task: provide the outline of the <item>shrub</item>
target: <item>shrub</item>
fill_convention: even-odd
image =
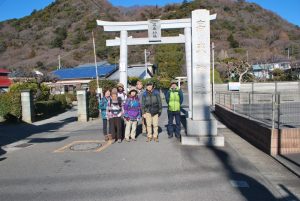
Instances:
[[[20,93],[14,93],[10,92],[8,93],[0,94],[0,116],[4,117],[5,119],[10,121],[11,120],[13,121],[18,120],[20,119],[22,114],[21,103],[21,97]]]
[[[19,82],[21,83],[16,83],[10,86],[9,91],[15,93],[21,93],[22,90],[26,90],[28,89],[32,91],[34,97],[36,97],[38,90],[38,84],[35,82],[25,82],[23,83]],[[48,100],[49,98],[50,92],[50,88],[47,86],[43,84],[40,85],[40,90],[41,90],[37,98],[38,101]]]
[[[106,90],[109,90],[107,89],[111,90],[111,89],[116,87],[117,83],[116,81],[108,80],[99,80],[99,87],[102,88],[103,92]],[[94,80],[89,83],[89,88],[91,93],[96,92],[97,88],[97,84],[96,80]]]
[[[35,103],[35,111],[37,115],[49,116],[50,115],[58,113],[62,111],[62,103],[60,101],[54,100],[51,100],[47,101],[40,101]]]
[[[137,77],[129,77],[128,80],[128,84],[130,84],[132,86],[136,86],[137,82],[137,81],[141,80]]]
[[[93,118],[97,118],[99,116],[98,101],[96,94],[97,93],[90,93],[89,98],[89,102],[88,106],[89,110],[88,113],[89,111],[89,117]]]
[[[74,101],[77,101],[77,99],[76,95],[68,93],[66,95],[65,93],[67,103],[68,105],[72,105],[73,100]]]
[[[58,95],[54,95],[50,97],[50,101],[51,100],[59,101],[61,104],[61,109],[64,110],[68,107],[68,104],[66,99],[66,95],[64,94],[56,94]]]

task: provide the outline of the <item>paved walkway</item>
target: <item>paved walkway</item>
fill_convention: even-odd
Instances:
[[[1,126],[0,131],[1,140],[5,141],[2,145],[7,153],[0,156],[0,201],[35,200],[64,200],[68,201],[95,200],[145,201],[149,200],[192,201],[260,201],[283,200],[297,200],[300,196],[300,179],[294,175],[272,158],[258,150],[221,124],[219,124],[219,132],[225,135],[226,144],[224,148],[183,146],[175,139],[168,139],[166,133],[166,110],[160,118],[160,143],[146,143],[145,136],[139,136],[137,142],[109,144],[104,144],[100,119],[84,123],[76,122],[76,111],[70,111],[52,119],[30,125],[14,126]],[[71,151],[67,145],[73,145],[80,141],[91,141],[102,144],[102,148],[85,152],[81,151]]]

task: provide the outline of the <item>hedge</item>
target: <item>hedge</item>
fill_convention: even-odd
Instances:
[[[16,93],[8,92],[10,93],[6,93],[0,94],[0,116],[4,117],[7,120],[20,120],[21,118],[22,113],[21,102],[21,97],[20,93]]]
[[[10,86],[9,91],[12,92],[17,93],[21,93],[22,90],[26,90],[30,89],[33,93],[34,97],[38,100],[36,101],[45,101],[49,99],[50,92],[50,88],[44,84],[41,84],[40,87],[40,93],[38,93],[38,87],[39,89],[38,83],[34,82],[23,82],[25,83],[19,82],[21,83],[16,83]],[[38,97],[35,96],[39,95],[38,96]]]
[[[88,97],[89,103],[88,101],[88,106],[89,112],[88,110],[89,117],[93,118],[97,118],[99,115],[98,103],[98,99],[96,95],[96,93],[89,93],[89,99]]]
[[[63,110],[67,108],[68,107],[67,98],[66,100],[66,95],[64,94],[58,94],[56,95],[49,96],[51,97],[48,99],[52,100],[55,100],[61,102],[61,109]]]
[[[56,100],[50,100],[48,101],[40,101],[35,103],[35,109],[36,115],[40,115],[47,116],[61,112],[63,110],[61,102]]]
[[[107,89],[111,90],[111,89],[116,87],[117,83],[116,81],[108,80],[99,80],[99,88],[102,88],[103,94]],[[92,93],[96,92],[97,88],[97,84],[96,80],[93,80],[89,82],[89,89],[91,93]]]

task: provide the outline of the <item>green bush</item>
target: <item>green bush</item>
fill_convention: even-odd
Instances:
[[[38,89],[38,83],[34,82],[18,82],[20,83],[16,83],[10,86],[9,91],[15,93],[21,93],[22,90],[31,90],[33,94],[34,97],[36,97]],[[50,92],[50,88],[44,84],[41,84],[40,87],[41,92],[37,98],[38,101],[45,101],[49,99]]]
[[[89,102],[88,107],[89,105],[88,109],[89,107],[89,117],[93,118],[97,118],[99,116],[98,101],[96,94],[97,93],[90,93],[89,98]]]
[[[65,93],[67,103],[68,105],[72,105],[73,100],[74,101],[77,101],[77,99],[76,95],[68,93],[66,95]]]
[[[21,103],[21,97],[20,93],[14,93],[10,92],[8,93],[0,94],[0,116],[4,117],[7,120],[17,120],[21,119],[22,112]]]
[[[56,94],[58,95],[53,95],[50,97],[50,101],[51,100],[59,101],[61,104],[61,109],[64,110],[68,107],[68,104],[66,99],[66,95],[64,94]]]
[[[99,80],[99,87],[102,88],[103,92],[104,92],[109,89],[110,91],[111,89],[116,87],[117,83],[116,81],[108,80]],[[89,83],[89,89],[91,93],[96,92],[97,88],[97,84],[96,80],[94,80]]]
[[[62,103],[60,101],[54,100],[51,100],[47,101],[40,101],[35,103],[35,111],[37,115],[49,116],[50,115],[58,113],[62,111]]]
[[[137,82],[137,81],[141,80],[137,77],[129,77],[128,80],[128,84],[130,84],[132,86],[136,86]]]

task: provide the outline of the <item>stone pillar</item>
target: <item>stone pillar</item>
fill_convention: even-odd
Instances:
[[[193,117],[192,116],[192,45],[191,38],[192,36],[191,29],[190,27],[186,27],[184,30],[185,38],[185,49],[186,63],[187,75],[188,85],[189,103],[189,118]]]
[[[128,54],[127,39],[128,35],[127,31],[121,31],[120,36],[120,60],[119,64],[120,82],[125,85],[124,86],[125,91],[127,92],[127,70],[128,62],[127,60]]]
[[[88,108],[88,101],[87,94],[86,90],[78,90],[77,93],[78,109],[78,121],[85,122],[89,121]]]
[[[22,121],[26,122],[27,123],[33,123],[34,121],[35,113],[33,99],[33,95],[31,91],[32,90],[22,90],[21,92],[21,96],[22,114]]]
[[[192,12],[192,118],[187,120],[187,136],[182,136],[182,144],[189,145],[195,145],[224,146],[224,136],[217,136],[217,123],[211,114],[210,106],[211,102],[210,73],[210,63],[211,59],[210,50],[210,14],[208,10],[202,9],[200,10],[196,10]]]

